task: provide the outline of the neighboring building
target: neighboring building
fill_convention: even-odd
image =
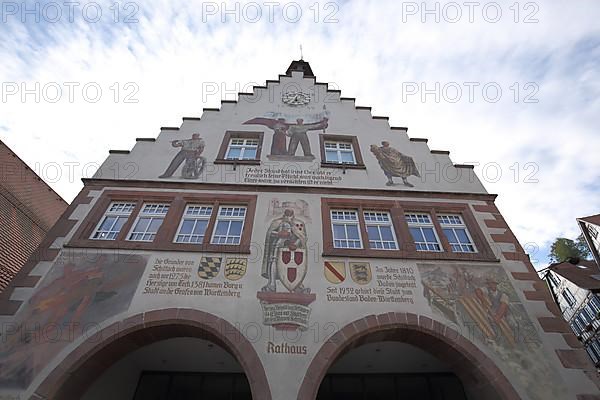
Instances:
[[[596,366],[600,366],[600,297],[600,271],[595,262],[576,259],[553,264],[539,273],[545,279],[562,313],[563,317],[569,324],[578,339],[582,342],[585,349]]]
[[[370,107],[355,106],[355,101],[317,82],[307,61],[293,61],[285,74],[248,93],[240,93],[237,101],[223,101],[220,109],[205,109],[201,118],[184,118],[181,127],[163,127],[157,138],[140,138],[132,150],[113,150],[94,178],[84,180],[85,186],[46,239],[47,249],[0,298],[3,332],[0,347],[0,396],[38,399],[242,399],[277,400],[374,399],[597,399],[600,395],[596,371],[561,315],[544,285],[494,203],[496,195],[488,194],[470,166],[452,164],[447,151],[429,150],[426,139],[409,138],[406,128],[390,127],[387,117],[372,116]]]
[[[599,242],[598,233],[600,229],[600,214],[588,217],[577,219],[580,228],[595,260],[582,260],[575,258],[552,264],[539,272],[541,277],[546,281],[551,292],[562,313],[563,317],[568,323],[596,366],[600,366],[600,291]]]
[[[593,257],[597,265],[600,265],[600,234],[599,236],[600,228],[600,214],[581,218],[577,219],[578,224],[589,247]]]
[[[0,293],[4,290],[39,245],[46,234],[66,209],[68,204],[56,193],[8,147],[0,140],[0,222],[2,226],[0,230]]]

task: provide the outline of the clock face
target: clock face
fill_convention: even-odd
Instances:
[[[306,105],[311,101],[311,96],[309,93],[299,92],[295,92],[289,91],[291,92],[286,92],[282,93],[282,102],[288,105],[293,106],[301,106]]]

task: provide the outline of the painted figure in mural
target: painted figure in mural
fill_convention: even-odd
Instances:
[[[270,155],[295,157],[299,145],[301,146],[304,157],[310,157],[315,158],[312,154],[308,137],[307,132],[311,130],[324,130],[328,127],[329,113],[324,106],[324,111],[316,115],[310,115],[311,120],[316,120],[316,122],[308,123],[304,123],[304,118],[296,118],[296,123],[287,122],[285,118],[280,117],[276,118],[272,118],[260,117],[251,119],[242,123],[245,125],[263,125],[273,130],[273,138]],[[289,136],[289,144],[286,142]]]
[[[492,275],[486,277],[485,284],[487,286],[475,289],[475,295],[486,312],[486,316],[493,331],[495,340],[505,340],[511,346],[515,345],[514,333],[508,321],[509,305],[509,299],[507,294],[498,289],[498,283],[494,276]]]
[[[402,180],[404,185],[410,187],[415,187],[406,179],[410,176],[421,177],[412,158],[412,157],[403,154],[389,145],[388,141],[381,141],[382,146],[378,146],[374,144],[370,146],[370,150],[378,160],[379,164],[388,180],[386,184],[388,186],[396,185],[395,184],[392,177],[400,177]]]
[[[288,129],[288,134],[290,137],[290,141],[288,149],[288,155],[295,156],[299,144],[301,145],[304,157],[313,157],[311,152],[309,140],[307,134],[308,131],[313,130],[325,130],[328,126],[328,118],[324,117],[322,120],[314,123],[304,124],[303,119],[299,118],[296,120],[297,124],[291,125]]]
[[[204,141],[198,133],[194,133],[191,139],[181,140],[175,140],[171,142],[173,147],[180,147],[181,149],[174,157],[166,170],[159,178],[168,178],[172,176],[182,163],[185,163],[182,169],[182,177],[188,179],[194,179],[199,177],[205,164],[205,159],[201,155],[204,149],[205,145]]]
[[[304,222],[296,218],[292,209],[285,209],[282,216],[273,220],[268,228],[265,241],[265,255],[264,253],[261,275],[269,281],[261,290],[265,292],[274,292],[278,289],[276,284],[278,280],[291,292],[300,293],[307,293],[311,291],[303,287],[302,282],[306,273],[306,235]]]
[[[270,155],[287,155],[287,143],[288,129],[290,124],[286,122],[284,118],[279,118],[275,119],[269,118],[254,118],[243,123],[244,125],[251,124],[262,125],[268,127],[273,130],[273,138]]]

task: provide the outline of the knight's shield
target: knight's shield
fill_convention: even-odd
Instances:
[[[280,248],[277,252],[277,267],[278,277],[286,288],[292,293],[302,282],[307,272],[306,254],[304,249],[299,249],[291,250],[287,248]]]

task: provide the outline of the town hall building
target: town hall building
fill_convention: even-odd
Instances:
[[[426,139],[409,136],[407,128],[390,126],[387,117],[373,116],[370,109],[317,81],[308,62],[293,61],[284,75],[213,109],[205,109],[200,117],[184,117],[180,127],[163,127],[158,137],[142,133],[132,150],[113,150],[48,234],[18,276],[0,296],[0,399],[83,399],[87,400],[190,399],[324,400],[333,399],[561,399],[600,399],[597,373],[496,206],[494,194],[488,194],[471,166],[453,164],[447,151],[429,149]]]

